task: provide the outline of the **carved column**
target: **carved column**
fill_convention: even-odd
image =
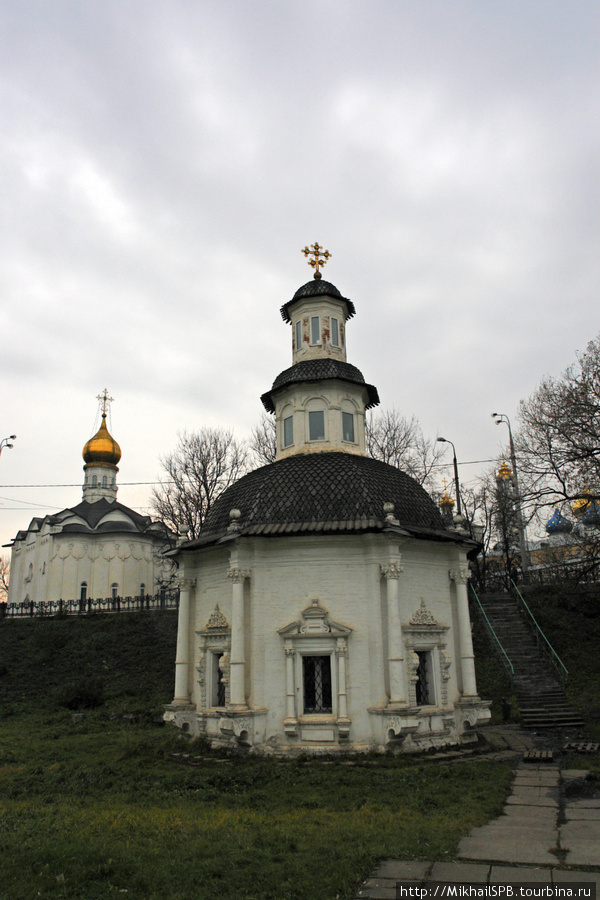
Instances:
[[[338,697],[338,718],[343,719],[347,719],[347,701],[346,678],[346,666],[347,644],[345,639],[338,639],[336,650],[337,661]]]
[[[470,575],[468,566],[462,565],[449,572],[450,578],[456,583],[457,609],[459,631],[460,659],[462,682],[462,691],[463,697],[477,697],[477,692],[475,675],[474,658],[468,600],[467,586]]]
[[[285,648],[286,664],[286,722],[296,723],[296,706],[295,673],[294,669],[296,650],[290,645],[286,644]]]
[[[245,633],[244,610],[244,581],[251,576],[250,570],[245,570],[238,567],[231,567],[227,573],[232,582],[231,650],[230,675],[230,707],[246,708],[245,691]]]
[[[191,589],[195,583],[195,579],[183,578],[177,579],[180,592],[179,599],[178,623],[176,657],[174,704],[185,705],[190,703],[189,684],[189,631],[190,609],[190,595]]]
[[[399,585],[398,581],[403,569],[400,562],[380,566],[380,570],[386,580],[386,588],[389,632],[388,637],[388,659],[390,690],[390,696],[389,705],[406,705],[406,693],[404,667],[404,658],[399,601]]]

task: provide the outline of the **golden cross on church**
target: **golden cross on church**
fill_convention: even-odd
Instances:
[[[110,397],[107,389],[105,388],[101,394],[97,395],[97,399],[100,401],[102,412],[102,416],[105,417],[108,411],[108,406],[115,398]]]
[[[327,249],[323,252],[323,249],[319,243],[313,243],[310,248],[307,246],[300,251],[306,256],[304,257],[312,256],[313,258],[308,260],[308,264],[315,269],[314,278],[317,279],[321,279],[322,277],[319,267],[325,265],[328,260],[332,255]]]

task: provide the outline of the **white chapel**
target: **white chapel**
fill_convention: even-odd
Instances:
[[[476,550],[475,542],[444,524],[439,509],[421,486],[400,470],[365,455],[365,412],[379,402],[378,392],[347,359],[347,326],[356,306],[318,271],[330,255],[316,244],[308,251],[315,273],[281,308],[282,320],[291,326],[292,362],[261,398],[265,409],[276,417],[277,460],[242,477],[213,503],[197,540],[180,542],[173,555],[179,566],[180,599],[174,698],[164,717],[191,735],[205,735],[214,743],[278,754],[395,748],[406,751],[474,740],[474,728],[490,719],[489,704],[478,698],[468,603],[468,554]]]
[[[54,514],[33,518],[26,530],[20,530],[12,541],[8,604],[49,604],[53,607],[61,601],[73,604],[84,604],[91,599],[136,597],[155,594],[161,585],[169,581],[172,565],[162,552],[170,547],[171,534],[165,526],[117,502],[117,472],[122,450],[108,430],[106,422],[109,399],[106,389],[99,397],[101,408],[101,424],[99,430],[86,443],[83,449],[84,469],[83,497],[80,503]]]

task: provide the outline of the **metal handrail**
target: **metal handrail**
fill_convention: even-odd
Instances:
[[[470,586],[473,594],[490,632],[492,636],[495,640],[507,664],[510,677],[511,693],[514,693],[514,668],[492,625],[491,624],[476,592],[472,584]]]
[[[551,661],[557,668],[560,676],[563,689],[564,691],[569,674],[566,667],[546,637],[522,595],[519,589],[512,578],[510,580],[517,595],[517,599],[521,602],[526,612],[535,627],[536,644],[539,650],[540,644],[540,636],[546,644],[545,649],[550,652],[550,657]]]

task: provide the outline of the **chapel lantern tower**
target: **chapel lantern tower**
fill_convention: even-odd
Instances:
[[[333,254],[316,243],[301,250],[315,271],[313,279],[298,289],[291,300],[281,307],[282,319],[292,326],[292,366],[277,376],[270,391],[261,397],[265,409],[276,416],[277,442],[277,459],[301,453],[332,451],[365,455],[365,411],[379,403],[377,388],[366,383],[360,370],[346,361],[346,322],[356,314],[353,302],[342,296],[336,286],[322,279],[320,269]]]
[[[95,435],[87,441],[83,449],[84,469],[83,501],[93,503],[104,498],[110,502],[115,502],[117,491],[116,476],[121,455],[121,449],[109,432],[106,423],[108,407],[113,398],[109,397],[106,388],[97,398],[100,402],[102,421],[99,429]]]

